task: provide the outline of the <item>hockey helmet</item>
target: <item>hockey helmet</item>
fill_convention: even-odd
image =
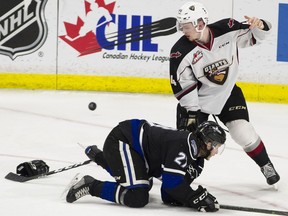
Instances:
[[[212,145],[212,147],[216,147],[218,144],[222,145],[225,143],[226,139],[226,134],[223,128],[215,122],[211,121],[206,121],[198,125],[198,126],[195,132],[197,137],[203,141],[206,144],[210,142]]]
[[[190,21],[195,28],[198,25],[197,22],[200,19],[202,19],[205,24],[205,28],[208,23],[208,12],[206,8],[200,3],[192,1],[190,2],[188,2],[181,6],[182,7],[178,10],[177,19],[178,25],[178,29],[182,30],[181,29],[181,24],[190,23]]]

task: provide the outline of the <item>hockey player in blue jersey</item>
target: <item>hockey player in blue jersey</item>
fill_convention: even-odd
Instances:
[[[96,145],[87,147],[85,152],[88,157],[109,172],[116,182],[101,181],[87,175],[82,178],[71,187],[66,197],[66,201],[71,203],[86,195],[98,197],[108,201],[131,207],[143,207],[149,203],[149,191],[152,186],[151,178],[157,178],[162,181],[161,190],[161,198],[165,204],[170,205],[184,206],[196,209],[199,211],[214,212],[219,210],[219,205],[215,197],[209,193],[206,189],[199,185],[197,189],[193,190],[190,185],[201,173],[204,165],[204,159],[208,160],[213,156],[218,153],[219,148],[223,148],[226,140],[226,135],[224,130],[217,124],[211,121],[206,121],[199,125],[195,132],[183,131],[165,127],[154,123],[150,123],[145,120],[131,119],[119,123],[109,134],[106,139],[103,147],[103,151],[99,150]]]
[[[201,3],[195,2],[187,2],[179,10],[177,16],[177,25],[179,30],[184,34],[172,47],[170,57],[170,73],[171,85],[173,92],[179,103],[177,107],[177,128],[191,130],[200,123],[208,119],[209,115],[217,116],[222,123],[226,125],[233,140],[242,147],[249,157],[255,161],[264,175],[268,184],[272,185],[279,181],[280,177],[276,171],[268,155],[263,141],[254,128],[249,120],[248,110],[244,96],[241,89],[235,84],[238,78],[239,56],[239,52],[238,48],[243,48],[253,46],[264,40],[266,36],[270,32],[271,24],[267,21],[254,17],[244,16],[246,22],[239,22],[230,18],[221,20],[211,24],[208,23],[208,14],[207,10]]]

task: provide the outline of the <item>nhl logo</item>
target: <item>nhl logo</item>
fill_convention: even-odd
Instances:
[[[48,0],[0,0],[1,4],[0,13],[0,54],[7,55],[13,60],[17,57],[22,55],[26,55],[34,52],[42,46],[46,39],[48,30],[44,15],[44,8]]]

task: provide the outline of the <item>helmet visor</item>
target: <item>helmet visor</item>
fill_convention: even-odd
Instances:
[[[215,154],[221,155],[223,152],[225,148],[225,143],[223,144],[216,141],[210,141],[206,142],[206,145],[210,144],[211,148],[210,146],[210,151],[214,151],[218,152]]]
[[[186,24],[192,24],[192,26],[198,31],[202,31],[199,28],[199,24],[202,20],[203,22],[205,27],[206,25],[206,24],[203,20],[204,19],[200,18],[197,20],[189,20],[188,22],[186,21],[187,22],[183,21],[177,21],[177,30],[179,31],[183,31],[183,27],[186,28],[191,27],[189,28],[193,28],[189,25]]]

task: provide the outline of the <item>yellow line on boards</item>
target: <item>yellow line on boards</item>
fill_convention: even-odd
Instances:
[[[169,83],[169,79],[161,78],[148,78],[132,77],[110,76],[74,75],[56,74],[28,74],[0,73],[0,88],[25,89],[36,89],[59,90],[77,90],[96,91],[119,92],[147,93],[160,94],[173,94]],[[247,100],[247,101],[281,103],[288,103],[288,85],[266,84],[240,82],[236,83],[241,87]]]

